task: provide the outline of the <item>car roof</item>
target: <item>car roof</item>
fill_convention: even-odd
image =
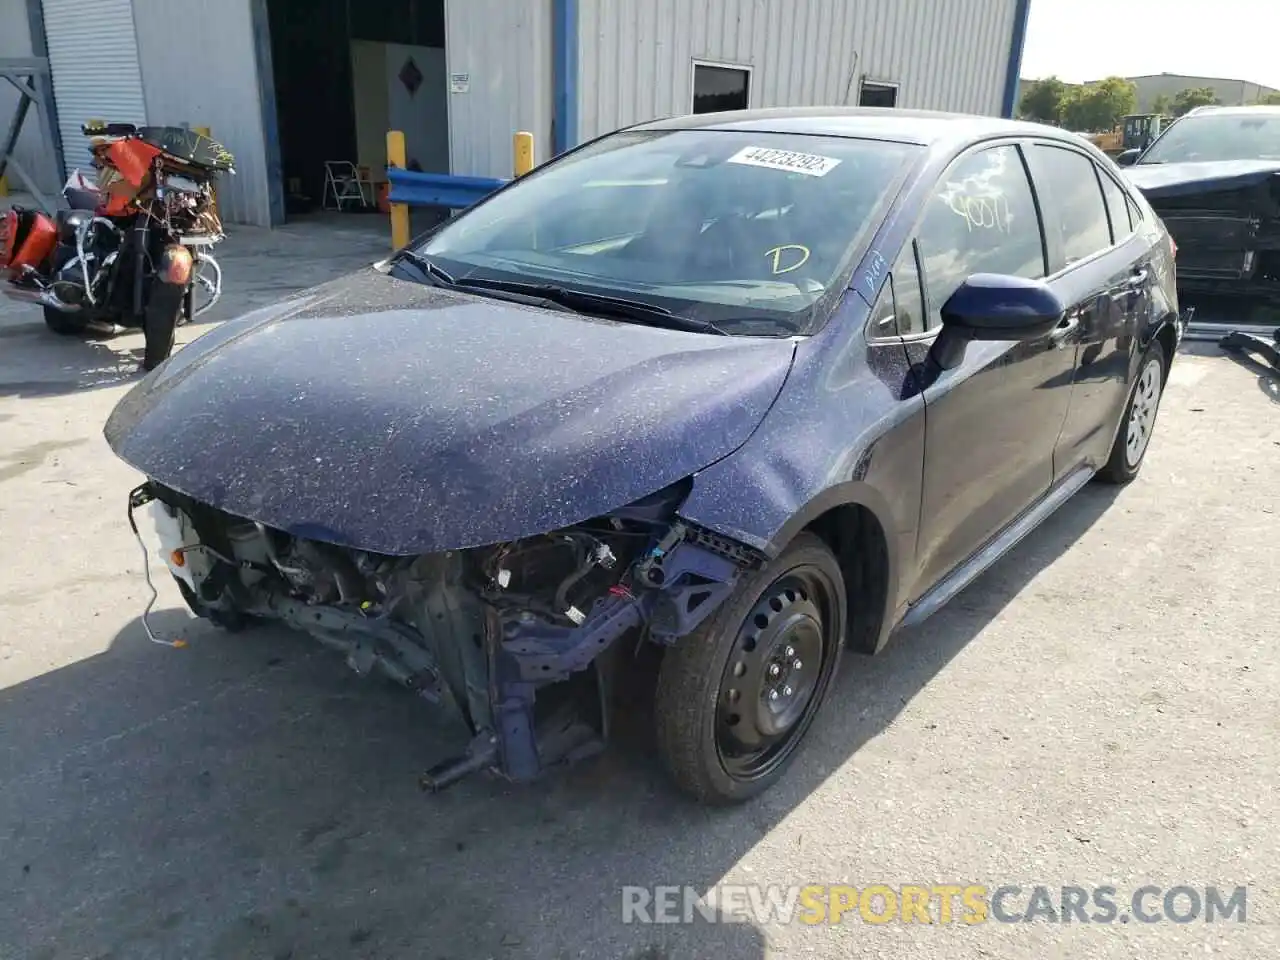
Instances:
[[[1222,106],[1206,105],[1194,108],[1183,117],[1200,116],[1208,114],[1221,115],[1246,115],[1262,113],[1273,115],[1280,115],[1280,105],[1252,105]]]
[[[892,108],[852,107],[804,107],[748,110],[671,117],[637,125],[633,130],[677,130],[702,129],[821,135],[892,141],[928,145],[954,141],[974,140],[1003,135],[1075,137],[1058,128],[1029,122],[969,114]]]

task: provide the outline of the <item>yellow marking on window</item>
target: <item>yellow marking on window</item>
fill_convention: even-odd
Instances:
[[[772,258],[772,275],[779,275],[791,272],[803,266],[810,259],[811,253],[809,247],[799,244],[785,244],[770,249],[765,252],[765,256]],[[788,266],[783,266],[784,261],[783,254],[788,251],[798,251],[801,256],[797,262]]]

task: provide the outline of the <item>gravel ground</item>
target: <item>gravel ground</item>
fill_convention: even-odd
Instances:
[[[476,777],[435,798],[419,793],[416,775],[459,745],[459,735],[399,691],[359,680],[329,653],[284,630],[225,637],[188,618],[173,587],[163,583],[157,624],[190,642],[182,651],[148,644],[138,620],[146,595],[123,501],[136,476],[109,454],[99,430],[130,381],[137,336],[91,345],[47,336],[35,311],[0,308],[0,852],[0,957],[29,958],[635,958],[885,957],[1000,958],[1274,957],[1280,954],[1280,845],[1276,835],[1280,672],[1273,652],[1280,499],[1280,393],[1265,372],[1203,348],[1179,356],[1143,476],[1122,492],[1090,487],[925,626],[903,634],[877,659],[851,658],[791,780],[749,807],[709,813],[671,791],[638,732],[599,759],[527,788]],[[854,910],[838,925],[769,921],[623,924],[623,886],[755,884],[1021,885],[1007,909],[1024,910],[1031,887],[1115,885],[1122,913],[1137,886],[1247,887],[1247,922],[865,924]],[[261,234],[227,250],[228,282],[247,306],[269,289],[265,248],[319,280],[336,266],[286,246],[298,238]]]

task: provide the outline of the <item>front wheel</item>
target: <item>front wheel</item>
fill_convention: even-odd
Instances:
[[[655,700],[658,748],[677,785],[702,802],[720,804],[740,802],[764,791],[782,778],[826,696],[843,652],[846,611],[844,583],[837,560],[819,537],[802,533],[777,559],[744,579],[734,596],[693,633],[664,652]]]
[[[1097,476],[1103,482],[1121,485],[1131,482],[1140,471],[1155,425],[1165,382],[1166,367],[1162,344],[1154,341],[1144,354],[1108,460]]]
[[[143,324],[145,343],[143,370],[151,371],[169,357],[175,344],[176,330],[185,299],[185,286],[157,282],[153,287],[145,309]]]

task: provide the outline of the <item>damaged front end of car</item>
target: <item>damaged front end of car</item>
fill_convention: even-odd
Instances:
[[[301,630],[342,653],[357,674],[381,673],[464,721],[472,737],[466,751],[425,773],[423,786],[438,790],[470,773],[490,767],[512,781],[529,781],[549,766],[595,753],[609,736],[610,662],[625,636],[670,645],[695,629],[733,590],[740,574],[765,562],[760,552],[677,518],[676,511],[691,487],[687,479],[600,517],[513,542],[412,556],[387,556],[295,536],[204,504],[152,480],[130,493],[130,521],[137,532],[136,510],[150,511],[161,541],[161,554],[195,614],[232,629],[255,619],[276,621]]]
[[[1131,168],[1130,174],[1177,243],[1177,281],[1181,306],[1195,316],[1188,330],[1188,339],[1218,339],[1227,329],[1268,333],[1280,326],[1280,163],[1241,162],[1174,165],[1167,171],[1154,164],[1149,169]]]

